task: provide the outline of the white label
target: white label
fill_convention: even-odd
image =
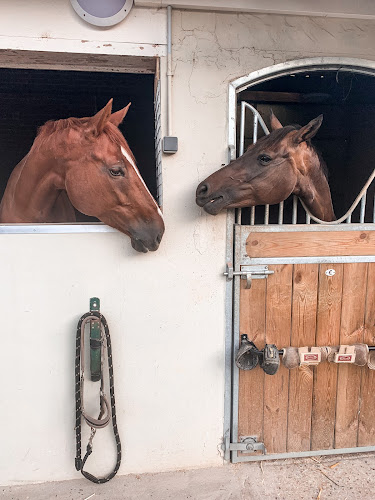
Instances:
[[[329,276],[334,276],[335,274],[335,270],[333,269],[327,269],[325,272],[326,275]]]

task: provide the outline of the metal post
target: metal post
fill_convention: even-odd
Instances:
[[[169,4],[167,7],[167,109],[167,136],[172,136],[172,85],[171,81],[172,75],[172,34],[171,29],[172,19],[172,8]]]

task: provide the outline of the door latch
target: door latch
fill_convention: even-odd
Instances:
[[[263,442],[258,442],[257,436],[247,436],[245,437],[241,437],[240,443],[230,443],[230,451],[250,452],[261,451],[266,455],[266,450],[265,446]]]
[[[265,279],[269,275],[274,274],[274,271],[269,270],[267,266],[246,266],[241,266],[241,271],[234,271],[233,266],[227,262],[226,270],[223,274],[226,276],[228,281],[233,279],[236,276],[240,276],[241,279],[246,280],[246,284],[245,289],[251,289],[252,279]]]

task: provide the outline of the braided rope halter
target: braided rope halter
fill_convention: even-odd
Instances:
[[[76,436],[76,453],[75,464],[76,470],[81,472],[84,477],[93,482],[99,484],[107,482],[115,476],[119,469],[121,462],[121,444],[117,426],[115,402],[112,351],[110,335],[108,325],[104,316],[100,312],[92,311],[83,315],[80,319],[77,326],[76,341],[75,372],[75,384],[76,418],[75,430]],[[103,368],[103,361],[106,345],[107,351],[109,378],[110,405],[104,391],[104,383],[103,370],[101,368],[100,379],[100,410],[98,418],[96,419],[86,413],[84,409],[84,401],[83,397],[84,383],[84,333],[86,324],[93,320],[99,320],[101,335],[100,339],[95,341],[100,344],[91,347],[101,347],[101,364]],[[116,464],[112,472],[105,476],[98,478],[83,469],[88,458],[93,450],[93,439],[97,430],[105,427],[109,424],[111,417],[117,452]],[[82,418],[91,428],[91,432],[84,457],[81,457],[81,426]]]

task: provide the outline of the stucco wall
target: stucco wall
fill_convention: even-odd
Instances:
[[[227,97],[229,81],[256,69],[286,60],[309,56],[338,55],[374,59],[375,29],[370,21],[175,11],[173,15],[173,131],[179,138],[179,153],[163,158],[165,236],[157,253],[144,255],[133,252],[128,238],[118,233],[51,235],[0,235],[0,257],[2,328],[2,410],[0,414],[0,484],[9,484],[25,481],[47,481],[77,477],[74,467],[74,338],[77,318],[87,310],[90,296],[99,296],[111,329],[113,348],[119,428],[123,443],[124,455],[120,473],[155,471],[222,464],[219,448],[223,430],[224,354],[224,318],[225,214],[214,217],[206,215],[194,203],[194,193],[197,183],[227,160]],[[83,24],[66,2],[55,0],[11,1],[0,4],[0,48],[34,50],[162,56],[162,85],[165,90],[165,10],[134,9],[125,22],[112,29],[102,30]],[[94,454],[88,465],[89,471],[100,473],[111,468],[114,450],[106,440],[106,432],[96,437]]]

